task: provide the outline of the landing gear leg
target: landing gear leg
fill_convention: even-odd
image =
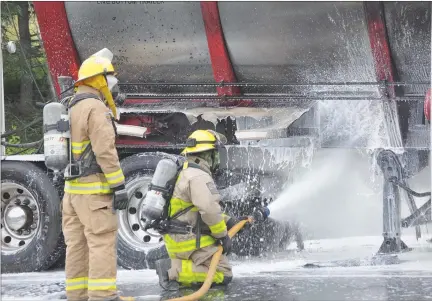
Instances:
[[[412,250],[401,240],[401,200],[399,188],[395,183],[395,181],[399,182],[403,180],[403,171],[399,160],[396,154],[389,150],[381,150],[377,157],[378,163],[383,173],[384,177],[383,206],[383,236],[384,240],[377,254],[393,254]]]

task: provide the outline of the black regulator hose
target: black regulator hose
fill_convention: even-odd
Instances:
[[[392,177],[392,178],[388,180],[392,183],[393,183],[406,191],[410,194],[416,197],[426,197],[431,196],[431,192],[424,192],[422,193],[416,192],[413,190],[409,188],[403,184],[394,177]]]

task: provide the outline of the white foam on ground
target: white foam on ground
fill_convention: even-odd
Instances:
[[[276,278],[280,277],[305,278],[353,277],[374,278],[386,278],[397,277],[414,278],[421,277],[432,278],[432,244],[426,241],[430,237],[425,237],[418,241],[412,236],[402,237],[405,243],[415,250],[398,255],[401,260],[401,264],[374,266],[367,265],[348,267],[329,267],[308,269],[303,267],[306,263],[326,262],[337,260],[371,258],[377,251],[383,240],[382,236],[361,236],[332,239],[309,240],[305,241],[305,250],[301,252],[295,252],[296,244],[290,245],[286,253],[275,254],[274,256],[265,258],[254,258],[243,260],[232,259],[234,277],[239,278],[259,277]],[[1,299],[5,301],[19,301],[60,300],[64,294],[60,285],[64,283],[65,277],[64,271],[46,271],[33,273],[7,274],[2,274],[2,286],[6,288],[9,284],[12,288],[9,294],[7,290],[2,290]],[[128,284],[158,285],[158,278],[154,270],[127,270],[119,269],[117,278],[119,287]],[[32,286],[41,287],[34,293],[30,292]],[[158,296],[146,296],[151,300]],[[22,285],[22,289],[16,285]]]
[[[251,260],[246,263],[239,263],[235,262],[234,271],[235,277],[257,277],[261,275],[267,277],[271,274],[272,277],[287,277],[288,275],[294,277],[394,277],[394,274],[385,274],[389,272],[397,273],[397,277],[432,277],[432,243],[427,242],[427,237],[417,241],[415,236],[410,236],[402,237],[404,242],[414,251],[398,254],[401,264],[387,265],[364,265],[348,267],[327,267],[311,269],[307,269],[303,267],[306,263],[328,262],[338,260],[351,260],[355,259],[366,262],[374,256],[383,242],[382,236],[365,236],[363,237],[349,237],[341,239],[333,239],[311,240],[305,241],[305,251],[295,253],[291,253],[284,258]],[[287,248],[294,251],[297,245],[294,243]],[[290,272],[288,273],[276,274],[279,272]]]

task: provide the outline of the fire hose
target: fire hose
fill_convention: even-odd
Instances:
[[[180,298],[169,299],[167,300],[176,301],[194,301],[198,300],[206,294],[211,286],[213,281],[213,278],[216,272],[217,266],[220,260],[223,251],[223,247],[219,244],[218,249],[212,258],[206,278],[202,285],[200,289],[194,293],[186,296],[178,297]],[[228,232],[230,238],[234,237],[245,225],[247,222],[252,223],[254,220],[253,216],[239,222],[231,228]],[[132,301],[136,299],[133,297],[126,297],[122,300],[130,300]]]
[[[168,299],[174,301],[193,301],[197,300],[205,295],[208,291],[212,284],[214,275],[215,275],[218,263],[219,263],[223,250],[222,246],[218,246],[217,252],[213,255],[207,275],[205,280],[200,289],[194,293],[190,295],[185,296],[178,298]],[[228,232],[230,238],[234,237],[245,225],[247,223],[252,223],[256,220],[265,220],[270,213],[268,208],[261,208],[264,210],[257,210],[253,217],[247,217],[247,219],[242,220],[232,227]]]

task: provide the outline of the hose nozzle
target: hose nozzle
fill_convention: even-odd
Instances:
[[[254,220],[259,221],[265,221],[268,217],[270,215],[270,211],[268,207],[259,207],[254,210],[253,215]]]

